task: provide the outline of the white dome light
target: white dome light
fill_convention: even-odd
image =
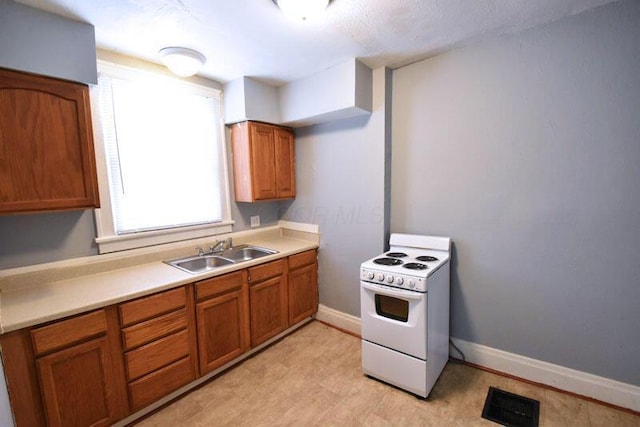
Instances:
[[[173,73],[183,77],[191,76],[197,73],[206,62],[206,58],[200,53],[191,49],[180,47],[168,47],[160,50],[159,53],[163,62]]]
[[[312,19],[322,13],[329,3],[329,0],[274,0],[283,13],[288,17],[298,20]]]

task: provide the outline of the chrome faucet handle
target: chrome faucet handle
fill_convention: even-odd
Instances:
[[[198,256],[203,256],[205,253],[204,249],[201,247],[196,247],[197,252]]]
[[[229,249],[233,247],[233,241],[231,237],[227,237],[229,238],[225,239],[225,249]]]
[[[221,252],[224,250],[225,240],[219,240],[221,241],[216,240],[216,242],[212,245],[210,247],[210,253],[214,253],[218,251]]]

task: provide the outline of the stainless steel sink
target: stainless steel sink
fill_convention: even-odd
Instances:
[[[230,259],[236,262],[248,261],[253,259],[258,258],[277,253],[278,252],[270,249],[247,245],[241,245],[239,246],[228,249],[220,254],[225,258]]]
[[[189,273],[196,274],[234,263],[234,261],[217,255],[205,255],[179,259],[170,261],[165,261],[166,263]]]
[[[217,268],[236,263],[240,263],[269,255],[278,253],[277,251],[260,247],[248,245],[239,245],[215,254],[209,254],[176,259],[167,261],[163,261],[167,264],[192,274],[200,274]]]

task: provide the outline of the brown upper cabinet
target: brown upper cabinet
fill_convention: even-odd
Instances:
[[[288,128],[262,123],[247,121],[230,126],[233,154],[235,200],[239,202],[251,202],[267,200],[287,199],[295,197],[294,140],[293,131]]]
[[[22,213],[93,208],[99,206],[88,87],[83,84],[7,70],[0,68],[0,213]]]

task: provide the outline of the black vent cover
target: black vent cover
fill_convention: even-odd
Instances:
[[[492,387],[490,387],[481,417],[505,426],[520,427],[538,427],[539,423],[539,401],[521,396]]]

